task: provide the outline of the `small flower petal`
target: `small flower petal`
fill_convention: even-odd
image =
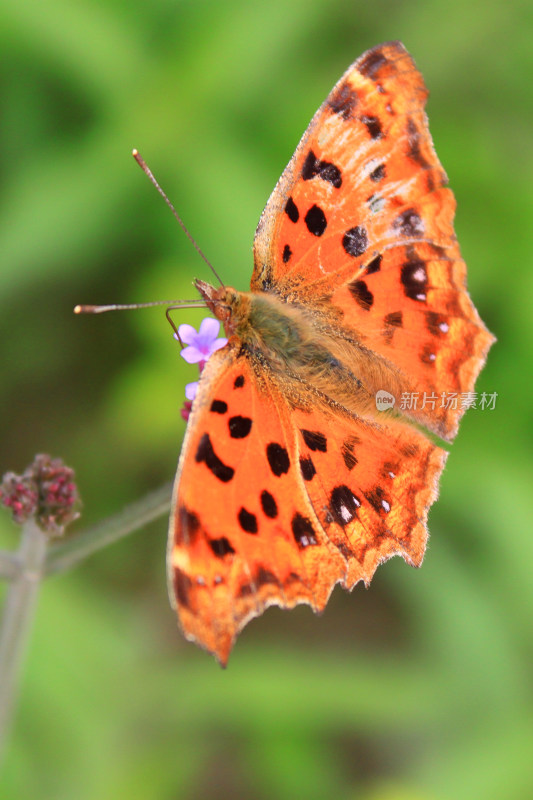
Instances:
[[[179,326],[179,337],[175,333],[175,338],[181,338],[188,346],[182,349],[180,354],[189,365],[197,362],[200,374],[207,361],[212,354],[226,345],[228,340],[224,337],[217,338],[220,328],[220,321],[208,317],[203,319],[198,332],[191,325],[183,324]],[[185,391],[187,401],[181,411],[183,418],[187,420],[190,412],[190,405],[196,394],[198,385],[198,381],[186,384]]]
[[[185,393],[186,399],[190,401],[194,400],[197,392],[198,386],[198,381],[189,383],[185,385]]]
[[[211,355],[218,350],[222,348],[227,344],[228,340],[227,338],[223,337],[216,339],[212,346],[211,345],[211,350],[210,355]]]
[[[224,346],[227,342],[227,338],[223,337],[216,339],[217,335],[220,329],[220,321],[209,317],[203,319],[198,333],[192,326],[185,324],[180,325],[178,331],[181,338],[188,346],[183,349],[181,353],[182,357],[189,363],[194,363],[205,362],[216,351]]]
[[[183,349],[180,354],[185,361],[190,364],[197,363],[201,361],[205,361],[205,354],[195,345],[191,345]]]
[[[192,345],[196,345],[197,343],[198,332],[196,330],[192,325],[184,323],[178,326],[178,333],[180,338],[185,344]]]
[[[201,321],[198,337],[202,343],[208,346],[214,342],[217,337],[220,330],[220,321],[207,316]]]

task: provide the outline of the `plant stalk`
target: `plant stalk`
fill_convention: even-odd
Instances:
[[[4,551],[0,551],[0,579],[9,580],[13,580],[20,572],[21,566],[19,558],[16,554]]]
[[[12,577],[8,588],[0,630],[0,753],[3,752],[17,692],[22,662],[34,613],[45,561],[48,538],[31,518],[23,526],[20,547],[15,557],[20,565],[18,574]]]
[[[166,484],[102,523],[58,542],[48,546],[49,538],[31,519],[23,525],[19,550],[15,553],[0,552],[0,577],[10,581],[7,592],[0,630],[0,757],[4,750],[17,692],[23,658],[34,613],[40,582],[45,576],[70,569],[88,556],[111,543],[129,534],[168,512],[170,506],[171,484]]]
[[[144,526],[150,522],[169,512],[172,487],[169,483],[148,494],[138,501],[129,505],[123,510],[99,524],[52,544],[48,549],[44,573],[48,575],[67,570],[75,566],[81,561],[93,553]]]

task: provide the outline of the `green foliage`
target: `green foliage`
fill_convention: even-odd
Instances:
[[[532,292],[531,5],[525,0],[506,3],[318,0],[125,2],[5,0],[0,9],[1,82],[0,333],[3,344],[1,470],[22,471],[36,452],[51,452],[76,469],[84,506],[83,524],[97,521],[172,477],[185,425],[179,416],[184,384],[197,376],[181,359],[161,310],[81,318],[70,312],[75,304],[193,297],[192,278],[210,276],[129,154],[134,145],[142,153],[224,280],[244,290],[251,274],[251,242],[261,210],[308,121],[342,71],[366,48],[399,37],[412,52],[431,90],[429,114],[436,146],[458,200],[457,231],[469,269],[469,289],[485,321],[498,338],[477,389],[499,393],[495,411],[469,411],[442,480],[441,497],[430,517],[431,543],[423,569],[415,572],[397,559],[379,570],[369,592],[357,587],[351,597],[337,590],[321,619],[301,608],[289,614],[271,610],[244,632],[225,672],[207,655],[182,640],[167,602],[165,583],[165,520],[106,549],[68,574],[48,579],[43,588],[2,783],[6,798],[110,798],[337,797],[369,800],[520,799],[533,796],[531,679],[533,588],[531,429]],[[5,514],[1,517],[0,547],[15,547],[16,537]],[[178,320],[198,324],[202,312],[184,311]]]

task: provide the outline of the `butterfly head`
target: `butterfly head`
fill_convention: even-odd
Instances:
[[[244,304],[245,296],[231,287],[222,286],[220,287],[214,287],[210,284],[197,278],[195,285],[205,301],[207,306],[217,319],[221,321],[225,329],[228,336],[234,333],[240,321],[245,313]]]

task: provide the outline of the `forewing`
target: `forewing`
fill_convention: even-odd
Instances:
[[[418,404],[429,398],[421,421],[444,438],[452,439],[493,339],[481,321],[466,291],[466,269],[455,238],[453,223],[455,201],[433,146],[424,109],[428,91],[411,57],[399,42],[390,42],[367,52],[347,70],[316,114],[268,202],[259,223],[254,244],[255,266],[251,284],[254,291],[273,291],[286,298],[328,312],[369,349],[386,358],[410,378],[405,385],[419,394]]]

